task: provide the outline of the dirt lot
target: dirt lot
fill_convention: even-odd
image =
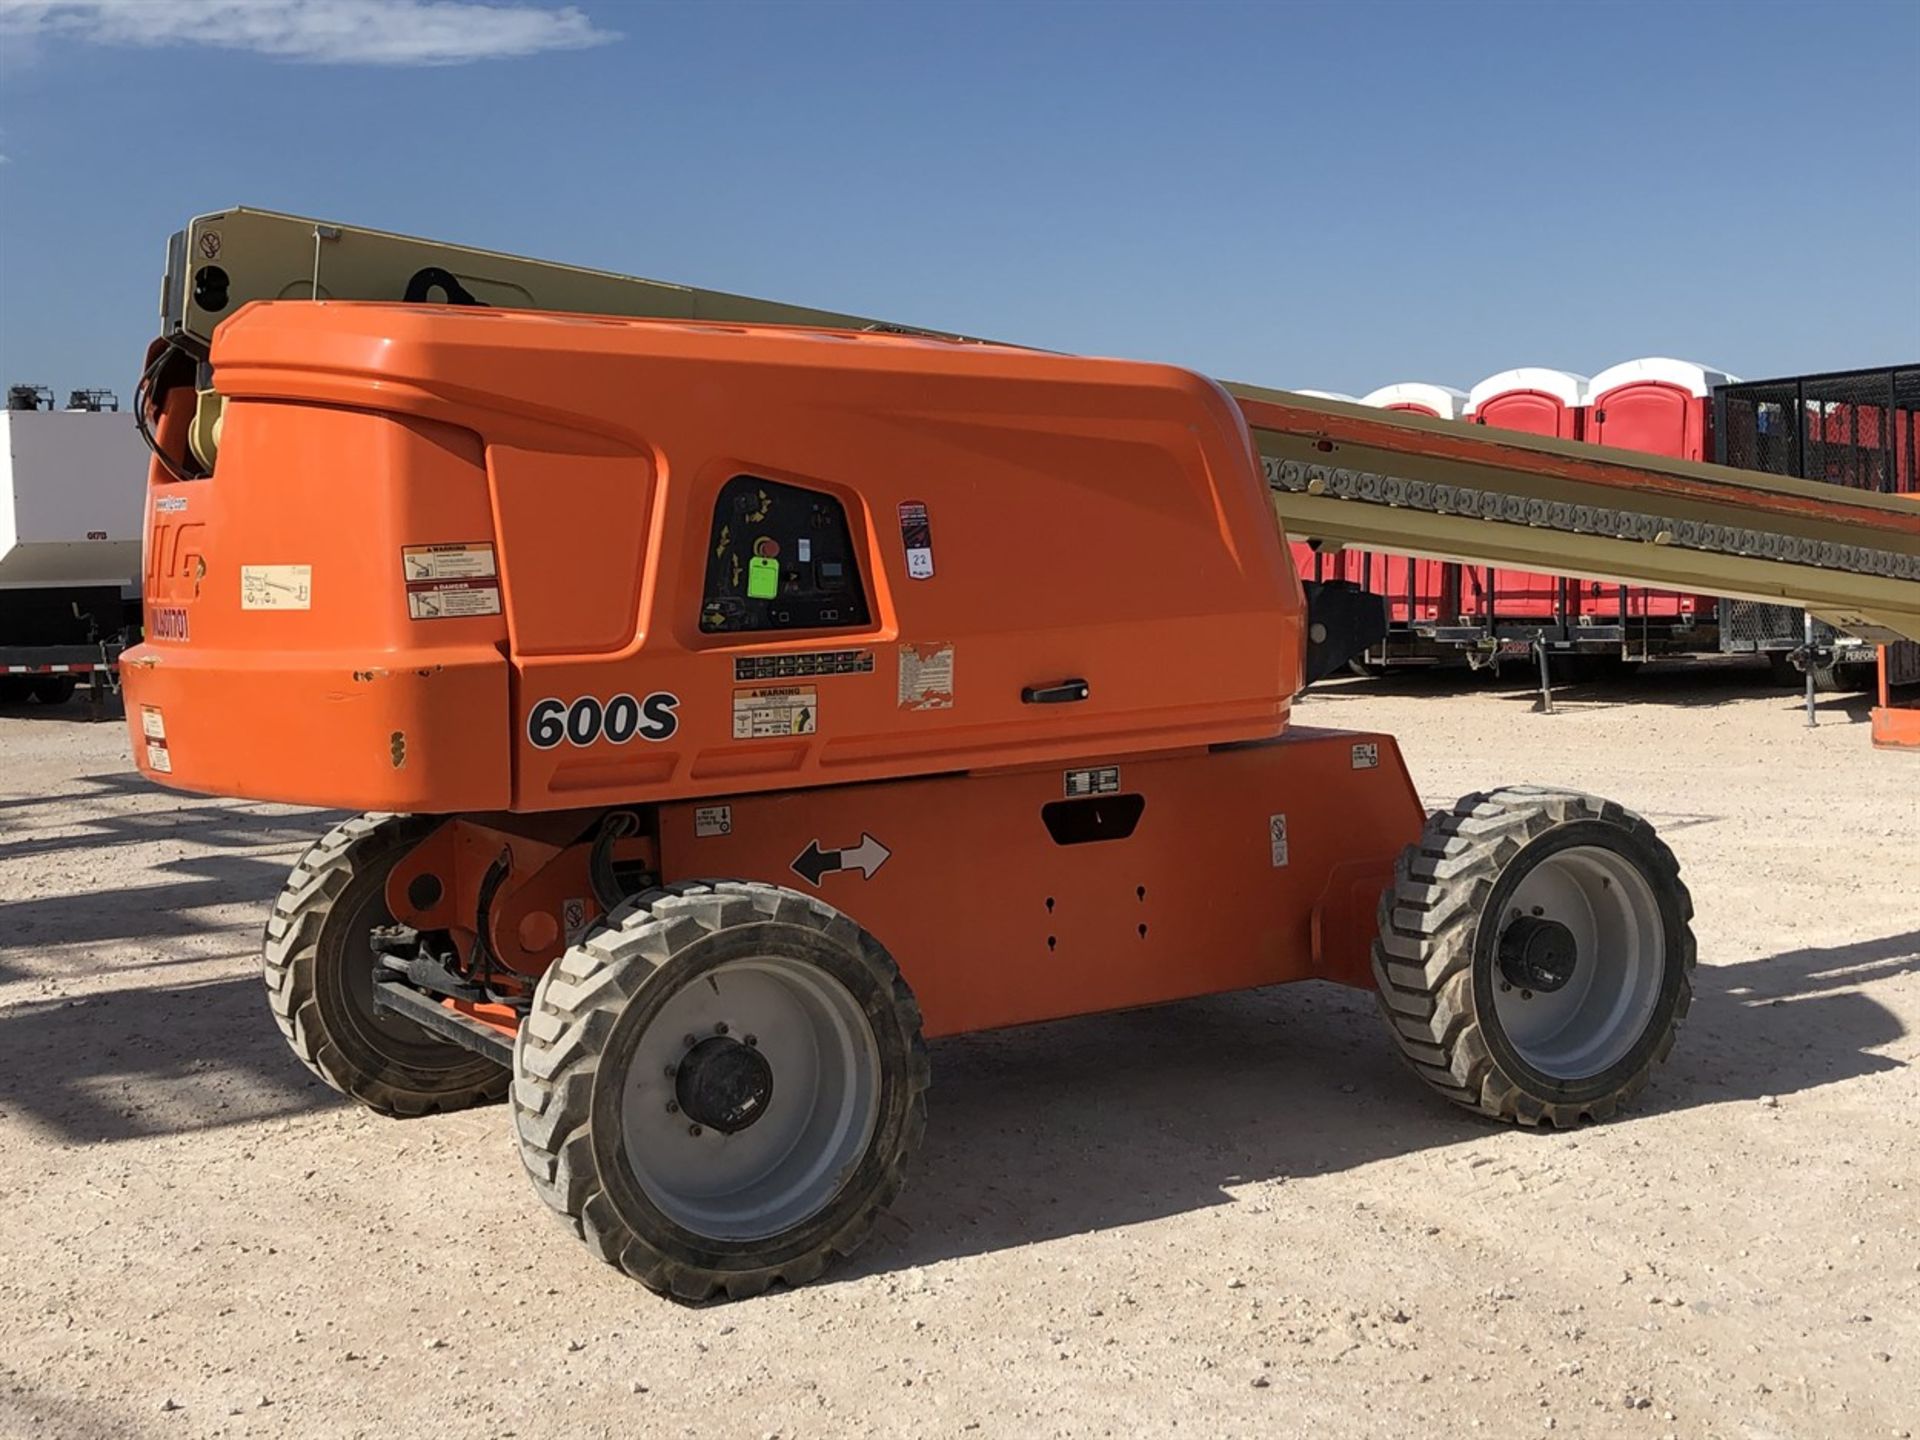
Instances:
[[[1430,803],[1499,779],[1569,784],[1609,794],[1652,817],[1678,852],[1699,905],[1700,993],[1674,1059],[1626,1119],[1571,1134],[1521,1134],[1451,1111],[1402,1072],[1367,996],[1308,986],[938,1044],[930,1135],[908,1193],[857,1261],[813,1288],[697,1311],[656,1300],[569,1240],[526,1188],[499,1109],[413,1122],[384,1121],[343,1105],[287,1053],[266,1012],[254,952],[263,913],[295,854],[326,816],[159,792],[130,773],[122,729],[66,711],[0,715],[0,1194],[13,1221],[0,1278],[0,1433],[24,1436],[1250,1435],[1907,1436],[1920,1414],[1920,757],[1871,752],[1860,709],[1830,701],[1815,732],[1752,673],[1652,674],[1629,690],[1577,692],[1544,717],[1518,692],[1448,685],[1342,683],[1302,704],[1304,721],[1397,730]]]

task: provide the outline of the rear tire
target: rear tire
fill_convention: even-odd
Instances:
[[[1394,885],[1383,895],[1373,965],[1380,1007],[1403,1054],[1420,1077],[1452,1101],[1500,1120],[1563,1126],[1606,1117],[1645,1086],[1653,1067],[1665,1059],[1689,1005],[1695,953],[1691,900],[1672,854],[1645,820],[1615,804],[1572,791],[1511,787],[1465,797],[1449,812],[1431,817],[1420,840],[1399,857]]]
[[[918,1006],[887,951],[853,921],[823,902],[769,884],[723,882],[676,884],[632,899],[546,971],[516,1043],[512,1114],[520,1154],[537,1192],[601,1258],[658,1292],[685,1301],[754,1296],[777,1282],[803,1284],[855,1249],[904,1184],[906,1167],[924,1132],[928,1071]],[[722,1076],[725,1104],[691,1084],[702,1063]]]
[[[394,923],[383,896],[386,879],[396,861],[436,827],[436,819],[371,814],[343,822],[317,841],[294,867],[268,919],[263,946],[263,975],[273,1016],[297,1057],[332,1088],[382,1114],[405,1117],[455,1110],[502,1099],[511,1081],[506,1069],[438,1038],[402,1018],[374,1009],[371,997],[375,958],[368,943],[372,928]]]

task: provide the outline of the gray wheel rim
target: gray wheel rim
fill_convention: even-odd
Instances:
[[[1667,964],[1664,926],[1654,889],[1637,865],[1619,852],[1596,846],[1575,846],[1541,858],[1516,887],[1502,915],[1502,929],[1520,916],[1535,915],[1564,924],[1574,937],[1576,960],[1571,979],[1556,992],[1530,992],[1507,983],[1496,966],[1494,977],[1495,1014],[1507,1042],[1528,1066],[1557,1081],[1579,1081],[1601,1074],[1625,1058],[1645,1034],[1657,1007]]]
[[[867,1152],[880,1114],[880,1050],[863,1008],[844,985],[814,965],[780,956],[760,956],[721,964],[680,987],[655,1013],[631,1053],[622,1093],[622,1132],[627,1163],[642,1192],[669,1220],[703,1237],[729,1241],[763,1240],[801,1224],[829,1205]],[[730,1135],[694,1126],[677,1108],[673,1070],[694,1042],[719,1033],[754,1043],[775,1078],[766,1110],[753,1124]]]

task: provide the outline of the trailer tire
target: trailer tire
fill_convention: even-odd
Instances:
[[[1878,677],[1877,664],[1872,662],[1842,662],[1818,667],[1813,670],[1815,692],[1825,694],[1864,693],[1877,689]]]
[[[1573,791],[1510,787],[1462,798],[1451,811],[1431,816],[1420,839],[1398,858],[1394,884],[1383,894],[1372,964],[1380,1009],[1403,1056],[1419,1076],[1447,1098],[1490,1117],[1531,1126],[1565,1126],[1608,1117],[1647,1084],[1652,1068],[1666,1058],[1691,1001],[1691,972],[1696,960],[1691,901],[1672,852],[1644,819],[1614,803]]]
[[[685,1302],[756,1295],[778,1282],[801,1285],[856,1248],[900,1189],[925,1128],[928,1069],[917,1002],[885,948],[849,918],[820,900],[768,884],[713,880],[646,891],[616,910],[545,972],[517,1039],[511,1109],[519,1152],[537,1193],[596,1254],[654,1291]],[[730,1090],[728,1120],[717,1122],[692,1068],[716,1058],[764,1088]]]
[[[36,703],[45,706],[63,705],[72,698],[77,688],[77,679],[71,674],[36,677],[29,686],[31,697]]]
[[[372,926],[393,923],[384,900],[384,883],[394,863],[438,825],[434,818],[368,814],[342,822],[313,844],[295,865],[268,918],[263,939],[263,976],[273,1017],[297,1057],[333,1089],[383,1115],[407,1118],[501,1100],[511,1079],[504,1068],[373,1007],[371,987],[375,961],[366,939]]]

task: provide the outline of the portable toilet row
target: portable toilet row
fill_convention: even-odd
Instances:
[[[1582,441],[1682,459],[1704,460],[1712,453],[1712,388],[1731,379],[1722,371],[1693,362],[1663,357],[1647,357],[1616,364],[1591,377],[1544,367],[1522,367],[1490,376],[1471,387],[1465,409],[1470,422],[1560,439]],[[1568,581],[1528,572],[1475,571],[1467,587],[1465,613],[1497,625],[1503,619],[1533,624],[1562,619],[1573,631],[1640,622],[1642,636],[1657,626],[1663,637],[1712,617],[1716,603],[1711,597],[1632,589],[1590,581]]]
[[[1295,546],[1296,565],[1305,579],[1348,580],[1384,597],[1388,605],[1388,658],[1421,659],[1445,652],[1422,627],[1461,627],[1497,638],[1500,632],[1540,633],[1602,651],[1643,639],[1656,648],[1685,650],[1684,631],[1714,614],[1714,598],[1635,589],[1526,572],[1352,550],[1323,555],[1301,542]],[[1358,396],[1322,390],[1298,390],[1303,395],[1684,459],[1703,460],[1712,455],[1712,389],[1732,378],[1712,367],[1665,357],[1645,357],[1610,367],[1591,377],[1547,367],[1521,367],[1486,377],[1466,391],[1427,382],[1397,382]]]

